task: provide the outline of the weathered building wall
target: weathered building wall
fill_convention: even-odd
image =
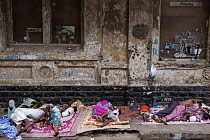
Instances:
[[[6,9],[5,10],[5,5],[4,1],[0,1],[0,28],[1,26],[0,31],[0,50],[4,50],[7,43],[7,38],[5,33],[6,29],[5,26],[5,21],[4,23],[6,16],[5,18],[5,14],[2,13],[5,13]]]
[[[210,69],[207,61],[210,61],[210,39],[208,34],[207,60],[192,61],[179,59],[174,61],[171,60],[159,61],[160,22],[161,0],[84,0],[84,15],[83,38],[84,42],[79,45],[72,46],[70,51],[65,48],[68,46],[62,46],[49,44],[37,45],[32,43],[30,47],[19,44],[11,45],[7,40],[7,36],[10,37],[7,26],[9,13],[5,13],[11,10],[5,9],[11,0],[2,0],[0,3],[0,51],[0,85],[49,85],[53,86],[60,85],[87,85],[98,86],[102,85],[119,86],[148,86],[152,85],[157,86],[210,86]],[[155,65],[157,69],[157,77],[151,77],[149,75],[151,64]],[[44,33],[49,34],[49,30]],[[45,43],[49,41],[48,39]]]
[[[210,85],[209,72],[210,74],[209,63],[209,35],[207,39],[208,44],[206,48],[206,49],[202,50],[206,53],[206,60],[195,60],[188,58],[190,59],[172,59],[160,60],[160,54],[159,56],[160,48],[160,25],[161,21],[160,16],[162,14],[155,15],[158,13],[154,12],[153,12],[155,16],[152,17],[154,17],[153,21],[156,21],[156,24],[154,24],[152,34],[152,50],[151,54],[152,62],[156,66],[157,70],[157,75],[153,80],[155,81],[151,82],[155,85],[175,86],[179,85],[186,86],[201,86],[201,85],[205,86],[209,86]],[[159,8],[159,12],[161,10],[160,6]],[[209,28],[209,26],[207,23],[207,27]],[[158,7],[157,5],[153,7]],[[165,13],[166,15],[170,13]],[[207,29],[208,31],[209,33],[209,29]],[[157,8],[156,11],[158,11]]]
[[[153,25],[153,9],[149,7],[153,6],[153,4],[151,0],[131,0],[133,1],[129,1],[129,31],[128,35],[129,43],[128,41],[129,61],[129,85],[135,86],[142,85],[148,85],[149,72],[148,65],[150,57],[150,53],[149,49],[152,36],[151,31],[152,33]]]
[[[128,15],[128,0],[105,0],[103,4],[103,15],[102,24],[103,38],[102,36],[103,41],[102,56],[103,57],[102,61],[102,65],[101,84],[104,85],[127,85],[127,78],[128,80],[127,73],[127,33],[128,21],[127,23]]]

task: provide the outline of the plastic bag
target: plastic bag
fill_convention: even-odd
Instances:
[[[156,75],[156,68],[152,63],[151,67],[150,74],[151,77],[155,77]]]

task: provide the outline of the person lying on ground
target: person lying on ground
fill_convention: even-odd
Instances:
[[[16,110],[12,114],[10,118],[12,119],[12,120],[16,125],[17,131],[16,135],[18,135],[23,132],[30,132],[33,127],[33,122],[38,122],[43,114],[44,112],[43,110],[39,109],[23,108],[16,108]]]
[[[67,104],[57,104],[52,108],[51,113],[51,119],[50,124],[52,125],[54,132],[54,134],[55,138],[59,133],[59,131],[58,130],[62,123],[62,120],[61,119],[63,114],[63,116],[67,116],[72,114],[77,111],[77,107],[72,107]]]
[[[41,128],[47,126],[47,125],[51,125],[54,131],[54,136],[56,137],[59,133],[59,131],[58,130],[62,123],[62,119],[61,121],[62,116],[67,116],[72,114],[77,111],[76,109],[78,108],[74,107],[73,108],[68,105],[70,104],[66,104],[54,103],[56,105],[52,106],[48,105],[47,104],[45,112],[46,111],[44,114],[46,115],[47,113],[47,116],[43,116],[40,120],[40,126]]]
[[[48,100],[44,100],[44,99],[40,101],[41,106],[38,108],[40,109],[44,111],[44,112],[40,119],[40,123],[39,127],[42,128],[45,126],[49,125],[50,124],[51,116],[50,114],[51,110],[52,106],[53,108],[53,104],[50,104],[46,101]]]
[[[39,109],[43,109],[44,110],[49,104],[49,106],[53,106],[53,104],[48,102],[47,100],[43,99],[44,100],[40,100],[40,105]]]
[[[197,103],[193,103],[195,104],[190,104],[184,105],[186,106],[180,105],[176,106],[174,110],[173,110],[171,114],[164,117],[162,117],[162,120],[166,122],[171,121],[184,121],[189,120],[189,117],[199,115],[201,114],[200,105]]]
[[[161,110],[155,114],[153,116],[152,114],[152,119],[157,122],[159,122],[157,123],[163,122],[161,118],[166,116],[172,113],[172,112],[175,108],[176,106],[180,105],[184,106],[187,105],[191,105],[195,103],[201,103],[204,101],[197,99],[186,99],[188,100],[180,101],[174,101],[168,104],[168,107],[164,108],[166,109]]]
[[[62,117],[61,114],[62,107],[58,105],[56,107],[56,105],[52,108],[51,113],[51,119],[50,123],[53,128],[54,132],[54,136],[57,136],[59,133],[58,128],[59,130],[59,125],[60,127],[62,123],[61,118]]]
[[[61,111],[62,115],[61,113],[62,117],[65,117],[73,114],[77,111],[77,107],[76,106],[72,107],[68,104],[64,104],[60,106],[62,107],[62,110]]]
[[[204,118],[200,116],[203,114],[202,113],[201,108],[202,110],[201,105],[200,103],[196,103],[192,105],[187,104],[186,106],[185,104],[185,110],[184,117],[179,120],[183,121],[190,120],[188,119],[192,116],[196,116],[195,117],[200,120]]]
[[[115,109],[109,113],[106,113],[99,117],[98,115],[97,121],[102,122],[104,123],[100,126],[103,127],[107,125],[111,122],[113,122],[119,119],[118,117],[121,113],[121,110],[119,109]]]
[[[121,113],[122,112],[118,109],[115,109],[115,108],[111,103],[106,100],[98,102],[93,108],[92,111],[93,112],[92,117],[94,119],[96,119],[96,121],[103,122],[105,122],[101,125],[102,127],[108,125],[110,122],[115,121],[119,118],[118,117]]]
[[[36,108],[36,110],[39,106],[39,102],[33,99],[29,98],[25,99],[24,98],[22,104],[17,107],[18,108]],[[11,124],[12,125],[13,125],[13,121],[10,119],[11,114],[15,111],[16,107],[15,102],[14,100],[9,100],[8,109],[8,115],[9,121]]]

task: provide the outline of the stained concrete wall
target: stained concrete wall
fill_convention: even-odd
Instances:
[[[11,16],[8,7],[10,0],[2,0],[0,3],[0,51],[0,85],[49,85],[53,86],[62,85],[88,85],[98,86],[102,85],[121,86],[183,86],[210,86],[210,69],[209,65],[210,55],[210,39],[208,36],[208,46],[206,51],[207,59],[203,60],[191,61],[184,59],[180,59],[173,61],[169,60],[165,61],[159,61],[160,20],[161,0],[84,0],[84,42],[80,45],[72,46],[72,50],[67,50],[65,46],[46,44],[41,45],[33,44],[29,46],[18,44],[12,44],[9,42],[11,35],[9,28],[10,22],[7,17]],[[149,77],[151,63],[155,65],[157,69],[157,73],[156,77]],[[46,43],[50,40],[46,40]]]

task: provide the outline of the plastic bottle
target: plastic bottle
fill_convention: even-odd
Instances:
[[[130,107],[134,107],[134,100],[132,100],[130,104]]]
[[[152,107],[156,107],[156,99],[158,98],[153,97],[152,103]]]

